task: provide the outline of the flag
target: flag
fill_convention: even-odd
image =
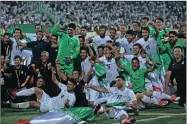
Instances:
[[[77,107],[73,108],[65,108],[61,109],[53,110],[40,116],[34,117],[30,122],[30,124],[75,124],[75,123],[77,124],[84,121],[92,121],[94,118],[93,108],[87,107]]]
[[[11,33],[10,34],[12,37],[15,30],[15,26],[13,25],[12,25],[7,29],[7,33]]]

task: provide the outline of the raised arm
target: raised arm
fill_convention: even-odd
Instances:
[[[58,22],[51,30],[51,33],[54,35],[61,36],[65,33],[63,32],[59,32],[59,27],[60,23]]]
[[[91,66],[90,69],[86,75],[84,75],[83,80],[86,84],[87,83],[89,79],[91,74],[93,71],[94,62],[91,62]]]
[[[108,89],[99,87],[97,86],[90,85],[86,85],[85,88],[90,88],[99,92],[108,93],[109,92]]]
[[[59,82],[56,78],[56,70],[53,66],[52,71],[52,80],[58,87],[59,83]]]
[[[156,67],[156,63],[152,61],[152,67],[148,69],[147,70],[146,72],[148,73],[154,71],[155,67]]]

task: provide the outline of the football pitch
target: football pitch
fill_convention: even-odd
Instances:
[[[128,112],[130,117],[136,118],[137,120],[136,124],[186,124],[186,110],[174,104],[170,104],[165,107],[160,108],[156,107],[149,107],[149,108],[144,110],[140,110],[138,113],[138,115],[136,115],[132,112]],[[41,113],[35,109],[20,109],[6,108],[2,108],[1,111],[1,124],[13,124],[13,123],[18,121],[21,119],[30,120],[34,117],[43,114]],[[109,119],[104,115],[106,114],[101,114],[103,115],[96,116],[92,122],[89,122],[89,124],[120,124],[119,121],[113,120],[114,119]]]

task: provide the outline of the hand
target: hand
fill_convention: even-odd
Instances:
[[[72,61],[71,57],[66,57],[65,56],[64,61],[66,64],[67,65],[69,65]]]
[[[25,81],[22,85],[21,83],[21,87],[25,87],[26,83]]]
[[[45,26],[49,26],[49,22],[45,22]]]
[[[131,107],[133,105],[128,103],[130,102],[125,102],[125,106],[127,107]]]
[[[50,62],[48,65],[47,64],[49,71],[51,69],[52,65]]]
[[[91,62],[91,67],[93,67],[95,63],[92,59],[90,62]]]
[[[55,62],[57,64],[59,64],[60,60],[58,59],[56,59]]]
[[[91,88],[91,85],[85,85],[85,89]]]
[[[58,73],[56,71],[56,68],[54,67],[52,67],[52,73],[54,74]]]
[[[153,23],[150,19],[150,22],[149,20],[147,24],[151,26],[154,26],[154,21]]]
[[[164,93],[166,93],[166,95],[169,91],[168,88],[165,87],[164,89]]]
[[[115,59],[120,59],[121,57],[122,56],[118,53],[115,54]]]
[[[65,105],[69,105],[69,100],[68,98],[65,102]]]

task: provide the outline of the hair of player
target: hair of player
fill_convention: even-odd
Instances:
[[[77,83],[75,79],[71,78],[70,78],[67,80],[73,84],[73,85],[77,85]]]
[[[37,24],[36,23],[35,28],[38,26],[42,27],[41,28],[43,27],[39,24]]]
[[[73,28],[75,30],[76,29],[76,25],[74,23],[70,23],[68,26],[69,28]]]
[[[138,61],[139,64],[139,59],[137,57],[133,57],[135,58],[132,58],[131,62],[136,61]]]
[[[123,80],[124,80],[124,77],[122,76],[117,76],[116,79],[119,78]]]
[[[169,34],[173,34],[173,35],[177,36],[177,32],[175,31],[169,31]]]
[[[3,37],[4,36],[6,36],[6,35],[10,37],[10,33],[4,33]]]
[[[100,48],[104,50],[104,46],[100,45],[100,47],[99,45],[97,49],[101,49]]]
[[[179,50],[180,48],[182,53],[182,47],[178,46],[175,46],[173,50],[173,51],[178,48]]]
[[[113,49],[109,46],[105,46],[105,48],[109,48],[107,49],[111,50]]]
[[[88,53],[86,54],[90,53],[87,51],[89,51],[87,47],[83,46],[84,47],[81,47],[80,51],[84,50]]]
[[[156,23],[156,20],[161,20],[159,21],[163,22],[163,19],[160,17],[156,18],[155,21]]]
[[[112,40],[109,40],[105,43],[112,43]]]
[[[138,24],[139,28],[141,26],[140,22],[136,21],[132,22]]]
[[[99,25],[99,31],[101,29],[105,29],[106,31],[106,26],[105,25],[101,25],[100,27]]]
[[[126,34],[134,35],[134,31],[132,30],[127,30]]]
[[[85,42],[85,37],[81,35],[82,36],[78,36],[78,38],[82,38]]]
[[[142,30],[145,30],[149,32],[150,34],[150,30],[149,27],[143,27]]]
[[[16,59],[20,59],[21,62],[22,60],[22,58],[18,55],[17,54],[14,58],[14,61]]]
[[[86,26],[82,26],[81,29],[86,29],[87,31],[87,27]]]
[[[142,20],[144,19],[145,20],[149,21],[149,18],[147,17],[143,17]]]
[[[110,30],[114,30],[115,32],[118,31],[114,28],[110,28]]]
[[[140,47],[139,48],[139,49],[143,49],[142,48],[141,44],[137,43],[133,45],[133,47],[136,46]]]

